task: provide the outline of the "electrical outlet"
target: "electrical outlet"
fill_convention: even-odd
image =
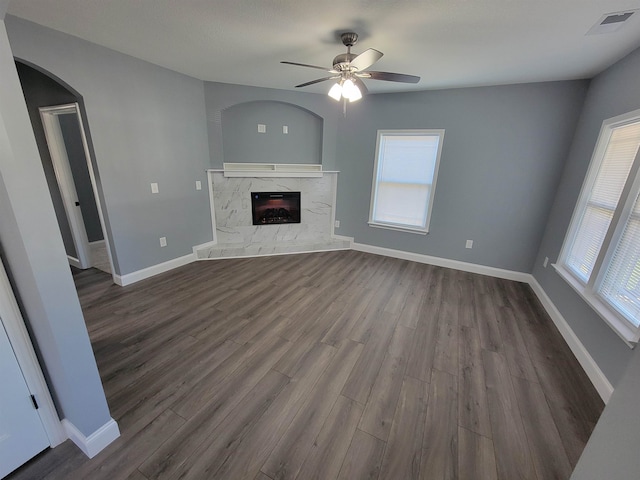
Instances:
[[[549,259],[550,258],[546,257],[545,258],[543,262],[543,267],[546,268],[547,268],[548,263]]]
[[[160,245],[161,247],[165,247],[167,246],[167,242],[166,237],[160,237],[159,242],[160,240]]]
[[[284,125],[283,128],[283,134],[288,134],[288,126]]]
[[[473,240],[466,240],[466,243],[465,248],[468,249],[472,249],[473,245]]]
[[[202,185],[201,181],[197,181],[195,182],[196,190],[200,190],[202,189]]]
[[[159,193],[159,190],[158,183],[151,183],[151,192],[155,194]]]
[[[335,228],[340,228],[340,220],[335,220],[334,224]]]
[[[266,133],[266,125],[264,124],[258,124],[258,133]]]

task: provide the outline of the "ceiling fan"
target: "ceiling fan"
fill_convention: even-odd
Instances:
[[[304,87],[329,80],[338,80],[327,94],[338,102],[342,98],[351,102],[359,100],[368,91],[362,79],[368,79],[409,83],[417,83],[421,80],[419,76],[377,71],[366,71],[370,67],[382,57],[384,53],[371,48],[358,55],[351,53],[351,48],[357,43],[358,35],[353,32],[346,32],[341,34],[341,41],[347,48],[347,53],[337,55],[332,61],[332,69],[319,66],[286,61],[280,63],[324,70],[333,75],[296,85],[296,88]]]

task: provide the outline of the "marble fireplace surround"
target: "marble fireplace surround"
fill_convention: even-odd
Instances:
[[[338,172],[323,172],[315,176],[291,176],[290,174],[262,176],[260,172],[253,174],[245,172],[242,176],[225,176],[224,170],[208,170],[208,178],[214,241],[197,249],[195,253],[198,259],[213,259],[350,249],[350,241],[334,236],[335,204]],[[259,192],[301,191],[301,224],[258,225],[252,225],[250,193]]]

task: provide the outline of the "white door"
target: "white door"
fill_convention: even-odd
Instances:
[[[0,478],[2,478],[48,447],[49,441],[46,432],[32,400],[31,395],[24,378],[0,317]]]
[[[65,114],[77,114],[77,108],[76,104],[51,107],[40,107],[40,112],[46,138],[55,174],[62,198],[64,208],[68,221],[76,253],[75,257],[66,252],[70,262],[73,266],[83,269],[91,267],[88,240],[80,207],[67,152],[58,117]]]

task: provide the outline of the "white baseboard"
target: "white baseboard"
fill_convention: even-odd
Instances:
[[[70,265],[80,269],[82,269],[80,262],[76,259],[68,255],[67,254],[68,261]]]
[[[105,448],[121,435],[116,421],[112,417],[108,422],[95,431],[87,437],[83,434],[67,419],[63,419],[61,422],[69,438],[84,452],[87,457],[92,458]]]
[[[351,249],[352,248],[353,250],[354,238],[352,237],[350,237],[339,235],[334,234],[330,237],[333,239],[343,241],[348,241]]]
[[[199,245],[193,246],[193,252],[194,256],[197,256],[197,250],[205,248],[210,247],[217,245],[217,241],[214,240],[214,241],[207,242]]]
[[[197,259],[193,253],[180,257],[143,269],[124,275],[114,275],[114,280],[118,285],[123,286],[129,285],[151,277],[185,265],[193,262]]]
[[[275,256],[295,255],[300,254],[320,253],[324,252],[341,251],[350,250],[350,247],[345,247],[343,248],[322,249],[318,250],[307,250],[303,251],[287,252],[267,253],[259,254],[235,255],[231,256],[215,257],[199,258],[198,261],[205,261],[228,260],[234,259],[257,258]]]
[[[352,246],[354,250],[402,259],[427,264],[433,265],[500,278],[528,283],[530,275],[526,273],[486,266],[455,260],[415,253],[358,243],[353,243]]]
[[[613,387],[595,361],[591,356],[542,287],[534,277],[530,274],[529,284],[556,326],[573,353],[603,400],[605,404],[609,401],[614,389]]]

